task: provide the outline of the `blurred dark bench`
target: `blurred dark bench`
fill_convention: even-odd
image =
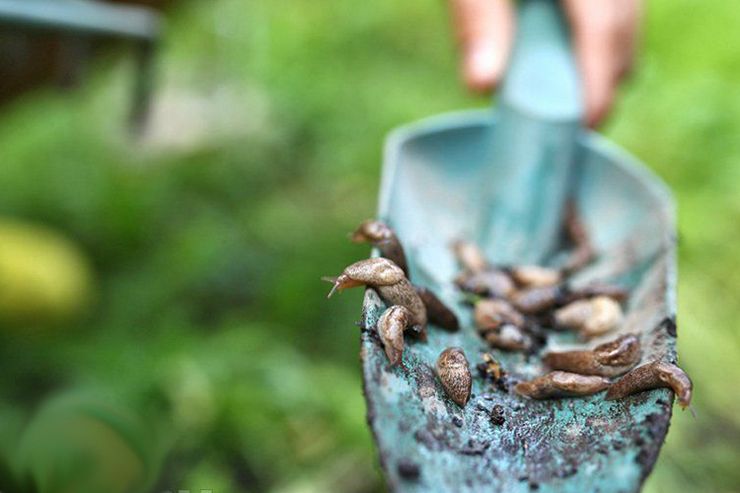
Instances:
[[[63,85],[73,85],[78,82],[94,47],[107,40],[124,40],[133,47],[137,62],[137,71],[133,93],[131,121],[134,126],[139,126],[146,117],[151,92],[153,55],[161,30],[161,15],[151,7],[164,5],[163,1],[138,2],[137,6],[120,2],[111,3],[89,0],[0,0],[0,57],[3,76],[0,81],[0,101],[7,101],[28,89],[44,82],[55,81]]]

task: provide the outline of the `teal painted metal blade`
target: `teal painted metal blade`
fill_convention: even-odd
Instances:
[[[470,197],[491,166],[485,151],[490,133],[498,130],[489,112],[470,112],[431,119],[396,131],[388,140],[379,215],[393,227],[406,248],[412,282],[432,288],[460,317],[462,329],[454,334],[431,325],[427,343],[408,341],[400,367],[390,367],[374,328],[385,307],[372,289],[365,295],[361,354],[368,415],[390,489],[397,491],[487,491],[526,492],[537,486],[539,492],[637,492],[654,463],[668,428],[673,398],[670,390],[658,389],[614,402],[605,401],[602,393],[588,398],[533,401],[491,387],[479,377],[474,377],[472,398],[463,410],[446,397],[432,370],[438,354],[449,346],[462,346],[473,369],[481,360],[482,351],[490,351],[516,379],[527,379],[545,372],[538,358],[488,349],[474,329],[470,308],[463,305],[452,281],[459,269],[449,247],[452,241],[474,231],[477,224],[467,211],[478,205]],[[632,288],[626,307],[626,320],[621,331],[639,333],[644,350],[643,363],[657,358],[675,362],[675,278],[673,205],[669,193],[660,181],[628,155],[594,134],[585,134],[576,142],[580,168],[575,174],[570,188],[599,254],[599,259],[572,279],[576,285],[594,280],[616,282]],[[551,336],[547,348],[563,348],[577,343],[570,334],[558,333]],[[488,412],[495,404],[504,407],[505,424],[498,426],[491,422]],[[591,344],[597,344],[618,335],[613,332]],[[420,475],[408,474],[418,468]]]

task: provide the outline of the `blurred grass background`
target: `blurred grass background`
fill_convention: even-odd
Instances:
[[[393,126],[443,111],[487,105],[487,99],[468,96],[459,82],[445,5],[427,0],[352,2],[337,0],[222,0],[184,3],[172,11],[160,61],[158,101],[149,135],[139,144],[128,139],[123,128],[132,65],[115,56],[100,60],[85,88],[68,94],[42,88],[0,112],[0,321],[0,450],[12,473],[0,469],[0,490],[16,491],[143,491],[190,490],[303,492],[384,490],[365,416],[358,359],[358,332],[361,292],[349,292],[328,305],[320,278],[365,255],[368,249],[347,243],[346,233],[374,212],[383,135]],[[650,165],[674,190],[678,200],[680,229],[679,344],[681,362],[694,378],[696,418],[676,410],[667,442],[645,491],[740,492],[739,333],[737,300],[740,295],[740,165],[740,20],[733,0],[649,0],[646,33],[634,76],[626,85],[604,133]]]

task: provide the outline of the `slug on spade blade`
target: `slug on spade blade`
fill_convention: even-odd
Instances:
[[[588,376],[572,373],[560,371],[554,371],[529,381],[521,382],[515,386],[515,391],[520,395],[534,399],[547,399],[569,397],[575,397],[591,395],[606,389],[610,384],[609,380],[605,378],[597,376]]]
[[[632,370],[611,386],[606,396],[606,400],[617,400],[636,393],[657,388],[670,388],[675,393],[678,403],[682,408],[686,408],[690,403],[692,396],[692,382],[689,376],[677,365],[661,361],[656,361],[640,366]]]
[[[595,375],[607,377],[615,377],[625,373],[635,366],[640,360],[642,352],[639,339],[631,334],[619,337],[609,342],[597,346],[591,350],[578,350],[559,352],[552,352],[545,354],[543,361],[548,367],[554,370],[561,370],[586,375]]]
[[[452,347],[444,350],[439,356],[436,363],[436,372],[446,394],[457,404],[461,407],[464,407],[470,398],[472,383],[472,378],[468,362],[462,349],[457,347]]]

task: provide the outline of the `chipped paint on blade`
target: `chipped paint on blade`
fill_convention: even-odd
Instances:
[[[459,269],[448,246],[454,239],[474,234],[474,221],[466,212],[476,207],[489,207],[473,194],[487,167],[482,148],[495,123],[488,113],[470,113],[425,121],[392,134],[387,149],[380,215],[396,232],[407,249],[411,277],[418,284],[432,289],[460,315],[460,331],[451,333],[430,325],[428,343],[408,339],[401,366],[390,367],[373,327],[385,306],[372,289],[365,294],[361,352],[368,419],[378,446],[381,461],[390,490],[407,492],[484,491],[529,492],[636,492],[652,468],[667,432],[672,409],[673,393],[661,388],[612,402],[604,401],[604,392],[585,398],[533,401],[496,389],[484,382],[475,369],[483,351],[489,351],[516,380],[528,379],[544,373],[540,357],[490,350],[475,332],[470,308],[464,305],[452,282]],[[597,280],[622,285],[632,290],[626,303],[624,328],[593,340],[592,344],[602,343],[624,333],[639,333],[643,349],[643,363],[655,359],[675,362],[675,278],[674,223],[672,202],[662,183],[632,158],[596,136],[588,135],[578,143],[582,159],[572,193],[599,255],[595,262],[573,276],[575,287]],[[462,347],[474,372],[472,396],[463,410],[446,397],[433,369],[440,351],[451,346]],[[575,333],[552,333],[543,352],[577,344]],[[491,418],[490,411],[496,404],[504,408],[504,422]]]

